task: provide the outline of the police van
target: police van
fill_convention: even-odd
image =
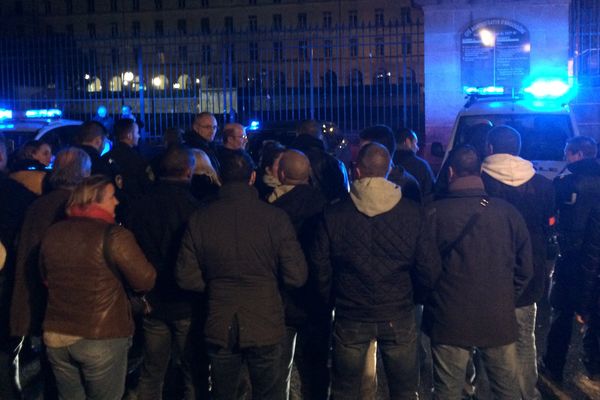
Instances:
[[[506,125],[513,127],[521,134],[522,146],[520,157],[532,161],[537,171],[551,179],[562,171],[567,163],[563,160],[566,141],[579,134],[573,115],[564,97],[572,87],[558,80],[535,81],[519,93],[505,93],[502,87],[466,88],[467,102],[457,115],[445,154],[440,143],[432,143],[432,154],[444,157],[444,163],[452,148],[464,144],[473,145],[483,158],[486,153],[485,143],[487,131],[493,126]]]
[[[73,144],[76,134],[82,121],[63,119],[61,110],[55,109],[33,109],[22,112],[15,112],[9,109],[0,109],[0,132],[5,136],[7,144],[7,151],[9,154],[20,148],[23,144],[31,140],[42,140],[50,144],[54,153],[67,146]]]

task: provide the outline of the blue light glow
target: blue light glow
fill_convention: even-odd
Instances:
[[[0,130],[3,129],[12,129],[14,128],[14,124],[0,124]]]
[[[558,79],[554,79],[548,80],[541,79],[534,82],[529,86],[523,89],[523,92],[530,94],[538,98],[559,98],[566,95],[572,87],[563,81]]]
[[[13,115],[13,114],[12,110],[8,109],[0,109],[0,120],[8,119],[12,119]]]
[[[489,86],[485,87],[464,87],[464,92],[469,95],[475,94],[484,96],[487,95],[500,95],[504,94],[505,90],[504,87],[492,86]]]
[[[103,143],[103,147],[101,152],[101,156],[102,156],[110,151],[112,147],[112,144],[110,140],[106,139],[105,139]]]
[[[51,118],[58,117],[62,116],[62,111],[57,109],[34,109],[30,110],[26,110],[25,115],[27,118]]]
[[[252,120],[254,121],[251,121],[249,125],[248,125],[246,129],[251,131],[255,131],[259,129],[260,127],[260,122],[256,120]]]

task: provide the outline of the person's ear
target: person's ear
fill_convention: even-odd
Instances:
[[[363,174],[362,173],[359,166],[357,165],[354,170],[356,179],[361,179]]]
[[[285,173],[283,169],[279,168],[278,170],[278,174],[277,178],[283,185],[283,183],[285,180]]]
[[[249,182],[248,181],[249,186],[253,186],[256,180],[256,171],[253,171],[250,177]]]

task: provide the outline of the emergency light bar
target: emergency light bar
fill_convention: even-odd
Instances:
[[[470,95],[479,95],[483,96],[496,95],[504,95],[505,91],[504,87],[496,86],[488,86],[486,87],[463,87],[465,94]]]
[[[58,109],[33,109],[25,111],[25,116],[28,118],[51,118],[58,117],[62,116],[62,111]]]
[[[546,80],[541,79],[536,81],[535,81],[529,86],[523,89],[523,92],[530,94],[538,98],[559,98],[567,94],[572,87],[565,82],[558,79]]]
[[[247,130],[254,131],[258,130],[260,127],[260,122],[256,120],[254,120],[250,122],[250,123],[246,128]]]
[[[0,120],[8,119],[12,119],[13,118],[13,114],[12,110],[8,109],[1,109],[0,107]]]

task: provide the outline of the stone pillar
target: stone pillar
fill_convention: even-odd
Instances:
[[[438,141],[446,146],[457,112],[461,109],[465,102],[461,84],[461,33],[471,25],[479,21],[492,18],[503,18],[513,20],[522,24],[529,30],[531,42],[530,65],[531,75],[540,69],[550,67],[567,70],[569,42],[569,0],[415,0],[424,10],[424,48],[425,122],[427,143]]]

